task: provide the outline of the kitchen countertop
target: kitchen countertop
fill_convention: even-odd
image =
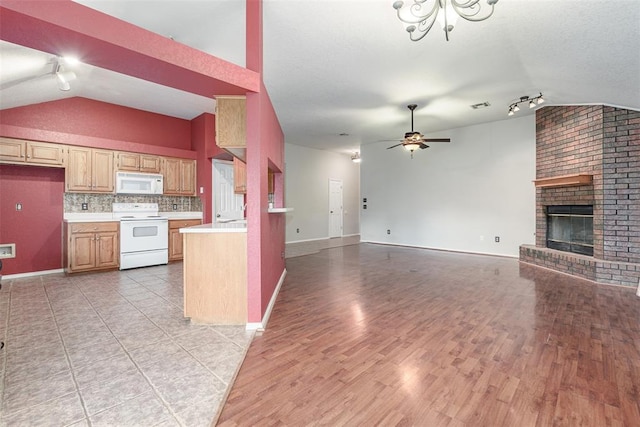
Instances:
[[[238,223],[228,222],[226,223],[212,223],[195,226],[184,228],[180,228],[179,232],[185,234],[200,233],[220,233],[247,232],[247,227],[246,223]]]
[[[112,212],[103,212],[101,213],[64,213],[63,220],[68,223],[73,222],[117,222],[120,220],[113,217]],[[160,212],[159,215],[171,219],[202,219],[203,215],[202,212],[177,212],[174,211],[170,212]]]

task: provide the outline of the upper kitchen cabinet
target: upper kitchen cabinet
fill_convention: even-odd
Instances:
[[[246,194],[247,190],[247,179],[246,164],[242,161],[234,157],[233,161],[234,179],[234,193]]]
[[[164,195],[179,195],[196,196],[196,160],[173,158],[164,158],[163,163],[162,172],[164,176]]]
[[[244,161],[246,161],[246,97],[216,97],[217,104],[215,117],[216,121],[216,144],[221,148]]]
[[[129,171],[147,173],[160,173],[161,167],[161,157],[153,155],[135,153],[125,152],[118,152],[116,155],[116,170],[121,171]]]
[[[66,192],[114,193],[114,151],[94,149],[82,147],[68,147],[68,165],[66,169]]]
[[[59,167],[65,167],[65,159],[66,147],[62,145],[0,137],[0,163],[26,164],[42,166]]]

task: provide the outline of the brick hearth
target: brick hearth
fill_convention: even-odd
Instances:
[[[526,262],[603,283],[637,287],[640,281],[640,112],[606,106],[551,106],[536,111],[536,159],[537,179],[549,178],[574,174],[589,174],[593,176],[592,183],[587,185],[540,187],[536,189],[536,245],[522,245],[520,249],[520,260]],[[563,252],[546,248],[546,208],[550,205],[594,205],[594,257]]]

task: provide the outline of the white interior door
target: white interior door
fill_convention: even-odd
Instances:
[[[221,220],[240,219],[244,218],[244,195],[234,193],[234,171],[232,162],[220,161],[214,160],[213,187],[213,203],[214,221]]]
[[[329,179],[329,236],[330,238],[342,236],[343,222],[343,186],[341,180],[335,180]]]

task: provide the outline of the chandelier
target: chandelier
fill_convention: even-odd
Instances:
[[[538,96],[532,97],[526,96],[522,96],[516,101],[510,104],[508,111],[508,116],[512,116],[521,109],[518,104],[524,103],[528,103],[529,108],[534,108],[538,105],[544,103],[545,101],[541,92],[540,92]]]
[[[430,30],[437,19],[445,32],[446,41],[449,41],[449,34],[453,29],[456,23],[458,16],[469,21],[482,21],[487,19],[493,14],[494,6],[499,0],[486,0],[488,7],[483,8],[479,0],[411,0],[411,4],[406,7],[404,1],[398,0],[393,3],[393,7],[397,12],[397,16],[404,25],[406,30],[409,34],[412,41],[420,41]]]

